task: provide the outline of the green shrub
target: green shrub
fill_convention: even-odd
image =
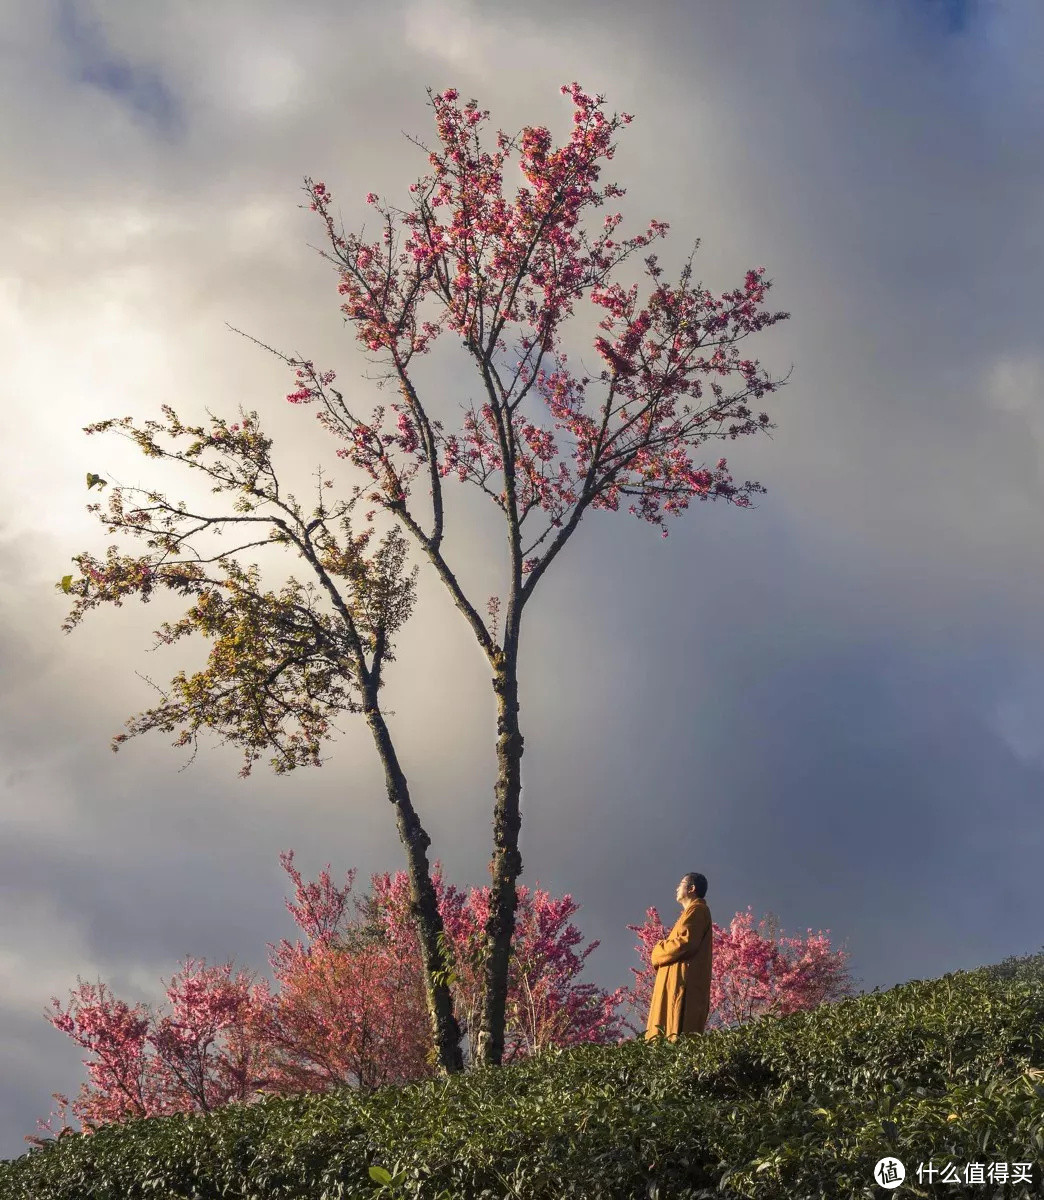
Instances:
[[[457,1199],[487,1197],[685,1200],[698,1197],[864,1197],[906,1195],[988,1198],[1044,1195],[1044,954],[851,998],[818,1009],[669,1043],[629,1042],[552,1051],[506,1068],[483,1068],[449,1079],[384,1089],[365,1098],[348,1089],[230,1106],[212,1115],[186,1114],[107,1126],[92,1135],[69,1135],[0,1165],[1,1200],[333,1200],[352,1197]],[[916,1164],[1002,1161],[1033,1163],[1030,1184],[918,1184]],[[907,1179],[899,1193],[886,1192],[871,1179],[875,1162],[892,1155],[906,1163]]]

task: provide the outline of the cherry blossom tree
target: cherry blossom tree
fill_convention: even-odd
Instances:
[[[88,1133],[108,1123],[191,1110],[209,1112],[232,1101],[246,1101],[268,1080],[272,1057],[256,1037],[255,1026],[272,1001],[267,984],[239,971],[233,977],[230,963],[215,968],[190,958],[165,988],[172,1012],[157,1019],[143,1003],[132,1007],[112,996],[103,982],[95,985],[81,981],[65,1010],[56,996],[47,1019],[93,1056],[84,1060],[91,1082],[82,1084],[76,1101],[56,1092],[52,1094],[61,1106],[58,1113],[64,1119],[70,1107]],[[74,1131],[65,1123],[57,1135]],[[41,1139],[29,1136],[27,1140],[42,1145]],[[49,1122],[41,1128],[53,1131]]]
[[[523,742],[518,689],[522,615],[537,586],[589,511],[616,511],[624,500],[633,516],[661,527],[697,498],[748,506],[761,484],[735,484],[722,457],[709,467],[696,464],[704,444],[771,430],[770,416],[749,406],[779,387],[736,343],[788,316],[761,307],[770,284],[762,267],[747,271],[741,287],[717,296],[692,280],[692,254],[676,288],[663,283],[655,254],[644,260],[653,288],[645,302],[607,277],[630,255],[668,233],[668,224],[653,220],[644,234],[616,241],[621,213],[607,215],[593,240],[581,227],[581,216],[625,191],[611,182],[598,191],[600,161],[614,158],[613,135],[632,115],[605,116],[602,96],[591,97],[576,82],[560,90],[574,102],[572,135],[557,149],[546,127],[527,127],[516,139],[498,131],[495,155],[482,150],[478,129],[489,116],[473,99],[461,107],[455,88],[430,96],[441,146],[426,152],[434,173],[411,185],[412,210],[395,209],[367,194],[384,221],[379,242],[334,229],[331,193],[324,183],[304,180],[311,207],[324,222],[346,316],[364,349],[379,355],[399,399],[360,416],[331,385],[336,373],[273,350],[297,372],[292,404],[321,403],[318,419],[347,444],[337,452],[368,475],[370,483],[354,493],[394,516],[432,565],[487,657],[497,706],[497,776],[494,795],[492,889],[484,950],[485,978],[478,1055],[488,1064],[502,1061],[510,949],[515,922]],[[479,488],[501,511],[506,530],[505,595],[489,597],[484,620],[479,601],[467,595],[445,551],[444,480],[451,477]],[[458,338],[481,380],[482,404],[465,412],[459,431],[446,431],[409,368],[445,330]],[[561,348],[562,325],[585,294],[605,313],[593,346],[604,364],[596,379],[572,371]],[[511,201],[503,193],[503,167],[514,151],[525,183]],[[430,502],[418,506],[418,480],[425,482]],[[740,382],[728,394],[720,380],[733,376]],[[426,301],[433,302],[432,321],[421,314]]]
[[[577,982],[587,958],[599,945],[597,939],[577,954],[583,934],[570,920],[580,909],[570,894],[557,899],[544,890],[518,887],[519,918],[509,974],[508,1021],[508,1049],[505,1061],[527,1056],[553,1045],[574,1045],[588,1042],[615,1043],[623,1030],[615,1012],[627,989],[608,993],[594,985]],[[292,864],[292,853],[282,856],[283,865],[295,883],[299,903],[287,907],[315,945],[355,953],[362,947],[379,947],[389,952],[393,961],[407,965],[419,977],[422,968],[415,926],[411,918],[409,880],[406,872],[373,874],[370,894],[354,901],[358,917],[351,923],[344,920],[355,872],[349,872],[343,889],[333,883],[327,867],[315,884],[305,884]],[[468,893],[444,882],[441,865],[437,860],[431,873],[442,919],[450,965],[447,972],[465,1033],[472,1037],[481,1007],[482,988],[481,953],[489,902],[489,888],[471,888]],[[276,952],[280,962],[301,951],[284,941]]]
[[[570,894],[557,899],[544,890],[517,886],[518,918],[509,966],[504,1063],[527,1057],[550,1047],[590,1043],[613,1044],[621,1038],[623,1028],[616,1010],[627,991],[623,987],[610,994],[593,984],[577,982],[587,958],[600,943],[596,940],[577,953],[583,934],[570,920],[580,909]],[[482,951],[490,902],[490,887],[472,888],[467,895],[443,883],[440,869],[434,879],[452,958],[451,974],[457,1011],[468,1036],[472,1062],[478,1062],[475,1039],[483,995]],[[373,876],[373,898],[387,938],[403,956],[416,961],[416,936],[409,918],[407,877],[401,871],[393,878],[387,874]]]

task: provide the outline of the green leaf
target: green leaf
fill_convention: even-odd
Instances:
[[[72,575],[62,576],[61,583],[62,590],[67,594],[71,591],[71,584],[73,577]]]
[[[369,1175],[372,1180],[381,1184],[390,1184],[392,1181],[392,1176],[385,1168],[377,1166],[370,1166],[368,1170]]]
[[[108,482],[99,476],[99,475],[91,473],[87,473],[87,485],[89,490],[97,483],[101,491]]]

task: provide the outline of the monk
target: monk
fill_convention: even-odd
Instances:
[[[658,942],[652,949],[651,965],[657,969],[645,1038],[651,1039],[662,1035],[674,1041],[680,1033],[703,1033],[709,1016],[713,934],[711,913],[705,901],[708,880],[699,872],[691,872],[683,876],[676,892],[676,899],[682,906],[682,913],[667,938]]]

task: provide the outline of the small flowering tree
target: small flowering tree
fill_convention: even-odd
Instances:
[[[845,965],[848,955],[844,950],[832,950],[827,936],[809,931],[807,939],[781,937],[777,920],[770,915],[755,928],[750,907],[745,913],[736,914],[727,929],[712,925],[713,944],[710,1007],[707,1028],[720,1028],[734,1026],[768,1014],[783,1015],[813,1008],[854,994]],[[640,1030],[628,1021],[631,1031],[641,1032],[651,1003],[656,971],[649,963],[652,947],[670,934],[655,908],[649,908],[644,925],[627,927],[639,936],[636,948],[644,968],[631,968],[636,983],[627,993],[627,1002],[643,1023]]]
[[[699,499],[747,506],[759,483],[735,484],[723,458],[698,466],[706,444],[772,429],[768,414],[749,407],[779,386],[736,343],[788,316],[761,307],[770,285],[761,267],[747,271],[742,286],[717,296],[693,281],[691,254],[676,288],[663,283],[655,254],[644,260],[654,289],[643,303],[608,277],[628,256],[666,234],[668,224],[653,220],[644,234],[616,241],[621,213],[607,215],[593,240],[581,227],[583,213],[625,193],[615,183],[597,189],[601,161],[614,157],[613,134],[633,117],[603,114],[603,96],[591,97],[575,83],[560,90],[574,102],[572,135],[557,149],[546,127],[527,127],[517,139],[498,132],[496,154],[482,150],[478,129],[489,116],[473,99],[461,107],[455,88],[430,96],[441,146],[427,155],[434,172],[411,186],[412,210],[396,210],[367,195],[384,220],[379,242],[334,228],[331,193],[324,183],[304,180],[311,207],[325,224],[346,318],[364,349],[380,356],[399,399],[364,416],[351,410],[333,384],[334,371],[318,371],[312,361],[279,355],[297,374],[291,404],[321,403],[318,419],[346,444],[337,453],[364,472],[370,482],[353,493],[388,512],[405,528],[447,589],[489,662],[498,713],[491,896],[482,951],[485,971],[478,1053],[483,1062],[501,1063],[518,876],[522,753],[518,685],[522,614],[537,586],[589,511],[617,511],[622,500],[635,517],[661,526]],[[475,598],[467,596],[445,552],[444,480],[451,478],[477,487],[500,509],[506,534],[505,593],[488,598],[488,626]],[[464,413],[460,430],[447,430],[419,389],[409,367],[444,330],[456,335],[478,373],[483,401]],[[605,313],[593,346],[604,364],[596,379],[572,371],[561,348],[562,326],[584,294]],[[516,149],[524,182],[513,201],[503,195],[503,165]],[[416,481],[423,480],[431,503],[418,507]],[[727,393],[721,381],[733,376],[739,387]],[[428,300],[435,306],[428,320],[421,311]]]
[[[569,894],[557,899],[544,890],[518,886],[518,915],[509,969],[504,1063],[529,1056],[550,1047],[590,1043],[613,1044],[623,1035],[617,1009],[627,990],[622,987],[609,994],[595,985],[576,982],[587,958],[600,943],[596,939],[577,955],[583,934],[569,920],[580,908]],[[490,888],[472,888],[466,896],[451,885],[446,887],[437,868],[434,879],[451,954],[455,1008],[469,1037],[471,1062],[478,1062],[474,1037],[481,1010],[484,982],[481,966],[483,941],[490,901]],[[408,879],[401,871],[393,878],[387,874],[372,876],[373,900],[387,939],[404,958],[417,962],[416,936],[409,915]]]
[[[211,1111],[230,1102],[248,1100],[269,1076],[271,1057],[255,1036],[255,1023],[272,1000],[267,985],[240,971],[233,977],[231,964],[208,968],[204,962],[188,959],[183,970],[172,978],[166,989],[172,1012],[158,1019],[142,1004],[131,1007],[111,995],[105,985],[80,982],[66,1010],[55,996],[47,1020],[95,1057],[83,1060],[90,1076],[70,1108],[88,1132],[108,1123],[186,1111]],[[71,1106],[68,1097],[54,1092],[62,1117]],[[74,1130],[64,1124],[58,1135]],[[26,1137],[28,1141],[43,1144],[40,1138]]]

